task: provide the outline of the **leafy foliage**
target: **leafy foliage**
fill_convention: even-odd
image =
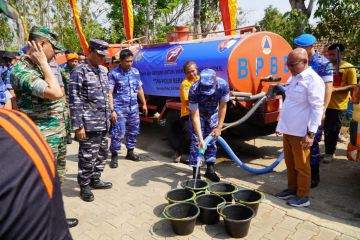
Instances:
[[[184,13],[190,9],[190,0],[158,0],[154,1],[148,0],[133,0],[134,22],[134,38],[138,37],[147,36],[149,39],[161,41],[166,37],[166,33],[172,30],[178,23]],[[110,29],[110,36],[113,36],[111,41],[117,42],[121,42],[125,40],[125,36],[123,22],[123,14],[120,0],[105,0],[111,7],[111,11],[106,15],[110,20],[111,25],[114,26]]]
[[[360,61],[360,28],[359,30],[360,22],[360,1],[356,0],[341,0],[337,1],[325,0],[318,0],[318,7],[314,15],[320,20],[313,33],[322,41],[326,43],[332,43],[336,42],[344,44],[346,48],[346,56],[349,61],[357,65]]]
[[[29,31],[33,25],[47,26],[59,35],[60,42],[67,48],[74,51],[82,51],[72,17],[71,9],[68,0],[34,0],[30,1],[20,0],[8,0],[8,3],[12,5],[25,19],[28,31]],[[92,0],[77,0],[80,13],[83,30],[85,35],[88,40],[91,38],[96,38],[107,39],[106,29],[97,21],[99,16],[103,10],[102,8],[98,8],[92,12],[91,7],[98,1]],[[14,49],[14,42],[22,42],[22,39],[17,39],[14,41],[14,30],[11,29],[7,21],[0,18],[0,27],[2,30],[0,34],[1,40],[4,34],[3,47],[5,49]],[[5,39],[9,39],[12,38],[12,42],[6,42]]]
[[[276,8],[271,5],[265,9],[265,15],[263,19],[259,23],[262,30],[275,32],[283,37],[291,44],[292,44],[294,38],[299,35],[303,33],[305,28],[305,32],[310,30],[310,26],[307,22],[308,20],[307,16],[296,9],[294,9],[287,13],[283,14]]]

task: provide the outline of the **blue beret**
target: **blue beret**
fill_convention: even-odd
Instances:
[[[313,35],[309,34],[303,34],[299,36],[294,39],[294,41],[293,41],[296,46],[305,47],[313,45],[316,41],[316,39]]]
[[[104,41],[97,39],[90,39],[89,43],[89,47],[90,46],[94,49],[101,55],[107,55],[109,54],[108,49],[108,43]]]
[[[205,69],[201,71],[200,76],[200,91],[201,93],[206,95],[210,95],[214,93],[216,88],[216,73],[214,70],[210,69]]]

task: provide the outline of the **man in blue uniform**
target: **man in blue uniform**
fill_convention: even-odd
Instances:
[[[204,69],[200,74],[200,81],[194,82],[190,89],[189,96],[189,108],[191,112],[191,117],[192,121],[189,121],[191,136],[191,141],[189,161],[190,164],[193,168],[193,178],[195,178],[198,152],[199,148],[204,148],[204,138],[211,134],[216,137],[221,136],[221,130],[224,120],[229,99],[229,87],[226,81],[223,79],[216,77],[216,72],[211,69]],[[216,139],[213,139],[209,144],[204,154],[204,157],[207,164],[207,169],[204,176],[214,182],[219,182],[220,179],[215,172],[214,168],[214,164],[216,160]],[[197,177],[200,178],[200,173]]]
[[[325,112],[327,108],[330,101],[333,87],[333,74],[332,69],[333,67],[329,60],[320,54],[315,50],[314,45],[316,43],[316,39],[313,35],[309,34],[302,34],[294,39],[294,44],[300,47],[305,49],[308,55],[309,62],[309,66],[322,78],[325,84],[324,112],[323,114],[322,121],[325,119]],[[319,169],[320,157],[320,153],[319,142],[321,141],[322,133],[322,126],[320,126],[317,131],[315,135],[313,143],[310,149],[311,183],[311,188],[316,187],[320,181]]]
[[[101,172],[103,172],[107,155],[108,142],[106,137],[109,127],[110,113],[108,93],[109,89],[107,73],[107,69],[99,64],[104,63],[105,57],[108,53],[108,43],[97,39],[91,39],[89,42],[89,49],[88,62],[77,66],[71,73],[69,88],[69,102],[72,121],[72,126],[79,141],[79,152],[78,156],[79,160],[78,166],[79,170],[78,175],[78,182],[80,186],[80,196],[82,200],[90,202],[95,199],[90,187],[97,189],[107,189],[112,187],[111,183],[100,180]]]
[[[132,67],[133,55],[129,49],[125,49],[120,52],[120,65],[111,71],[109,75],[109,83],[110,89],[109,93],[110,99],[111,117],[112,123],[110,152],[112,153],[110,167],[115,169],[118,165],[118,152],[121,147],[121,141],[125,136],[125,144],[127,148],[127,154],[125,158],[134,161],[139,161],[139,157],[134,154],[134,150],[136,143],[136,137],[139,133],[140,123],[139,117],[138,102],[138,96],[142,104],[142,108],[145,116],[147,116],[147,107],[139,71],[135,68]]]
[[[11,100],[12,97],[10,93],[6,88],[5,84],[4,84],[2,79],[0,79],[0,108],[12,109],[12,105]]]
[[[18,61],[17,57],[18,57],[16,52],[5,52],[5,55],[4,53],[3,58],[7,67],[7,68],[2,74],[1,72],[1,77],[6,87],[6,88],[10,93],[13,99],[12,100],[13,109],[14,108],[16,108],[15,93],[11,84],[10,79],[10,72],[13,67]]]

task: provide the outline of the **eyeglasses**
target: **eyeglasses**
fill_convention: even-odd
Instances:
[[[287,66],[290,68],[292,68],[296,66],[301,62],[303,61],[301,60],[298,61],[294,63],[287,63]]]

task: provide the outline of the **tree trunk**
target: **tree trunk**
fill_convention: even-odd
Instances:
[[[194,0],[194,33],[196,34],[200,34],[201,32],[200,18],[201,8],[201,0]]]
[[[314,3],[314,0],[310,0],[310,1],[307,8],[305,5],[305,0],[289,0],[289,2],[291,6],[292,9],[296,9],[298,10],[307,16],[307,18],[310,18],[311,16],[312,11]]]
[[[147,0],[146,18],[145,34],[145,35],[147,39],[146,41],[148,41],[150,38],[150,24],[151,26],[150,17],[150,0]]]

